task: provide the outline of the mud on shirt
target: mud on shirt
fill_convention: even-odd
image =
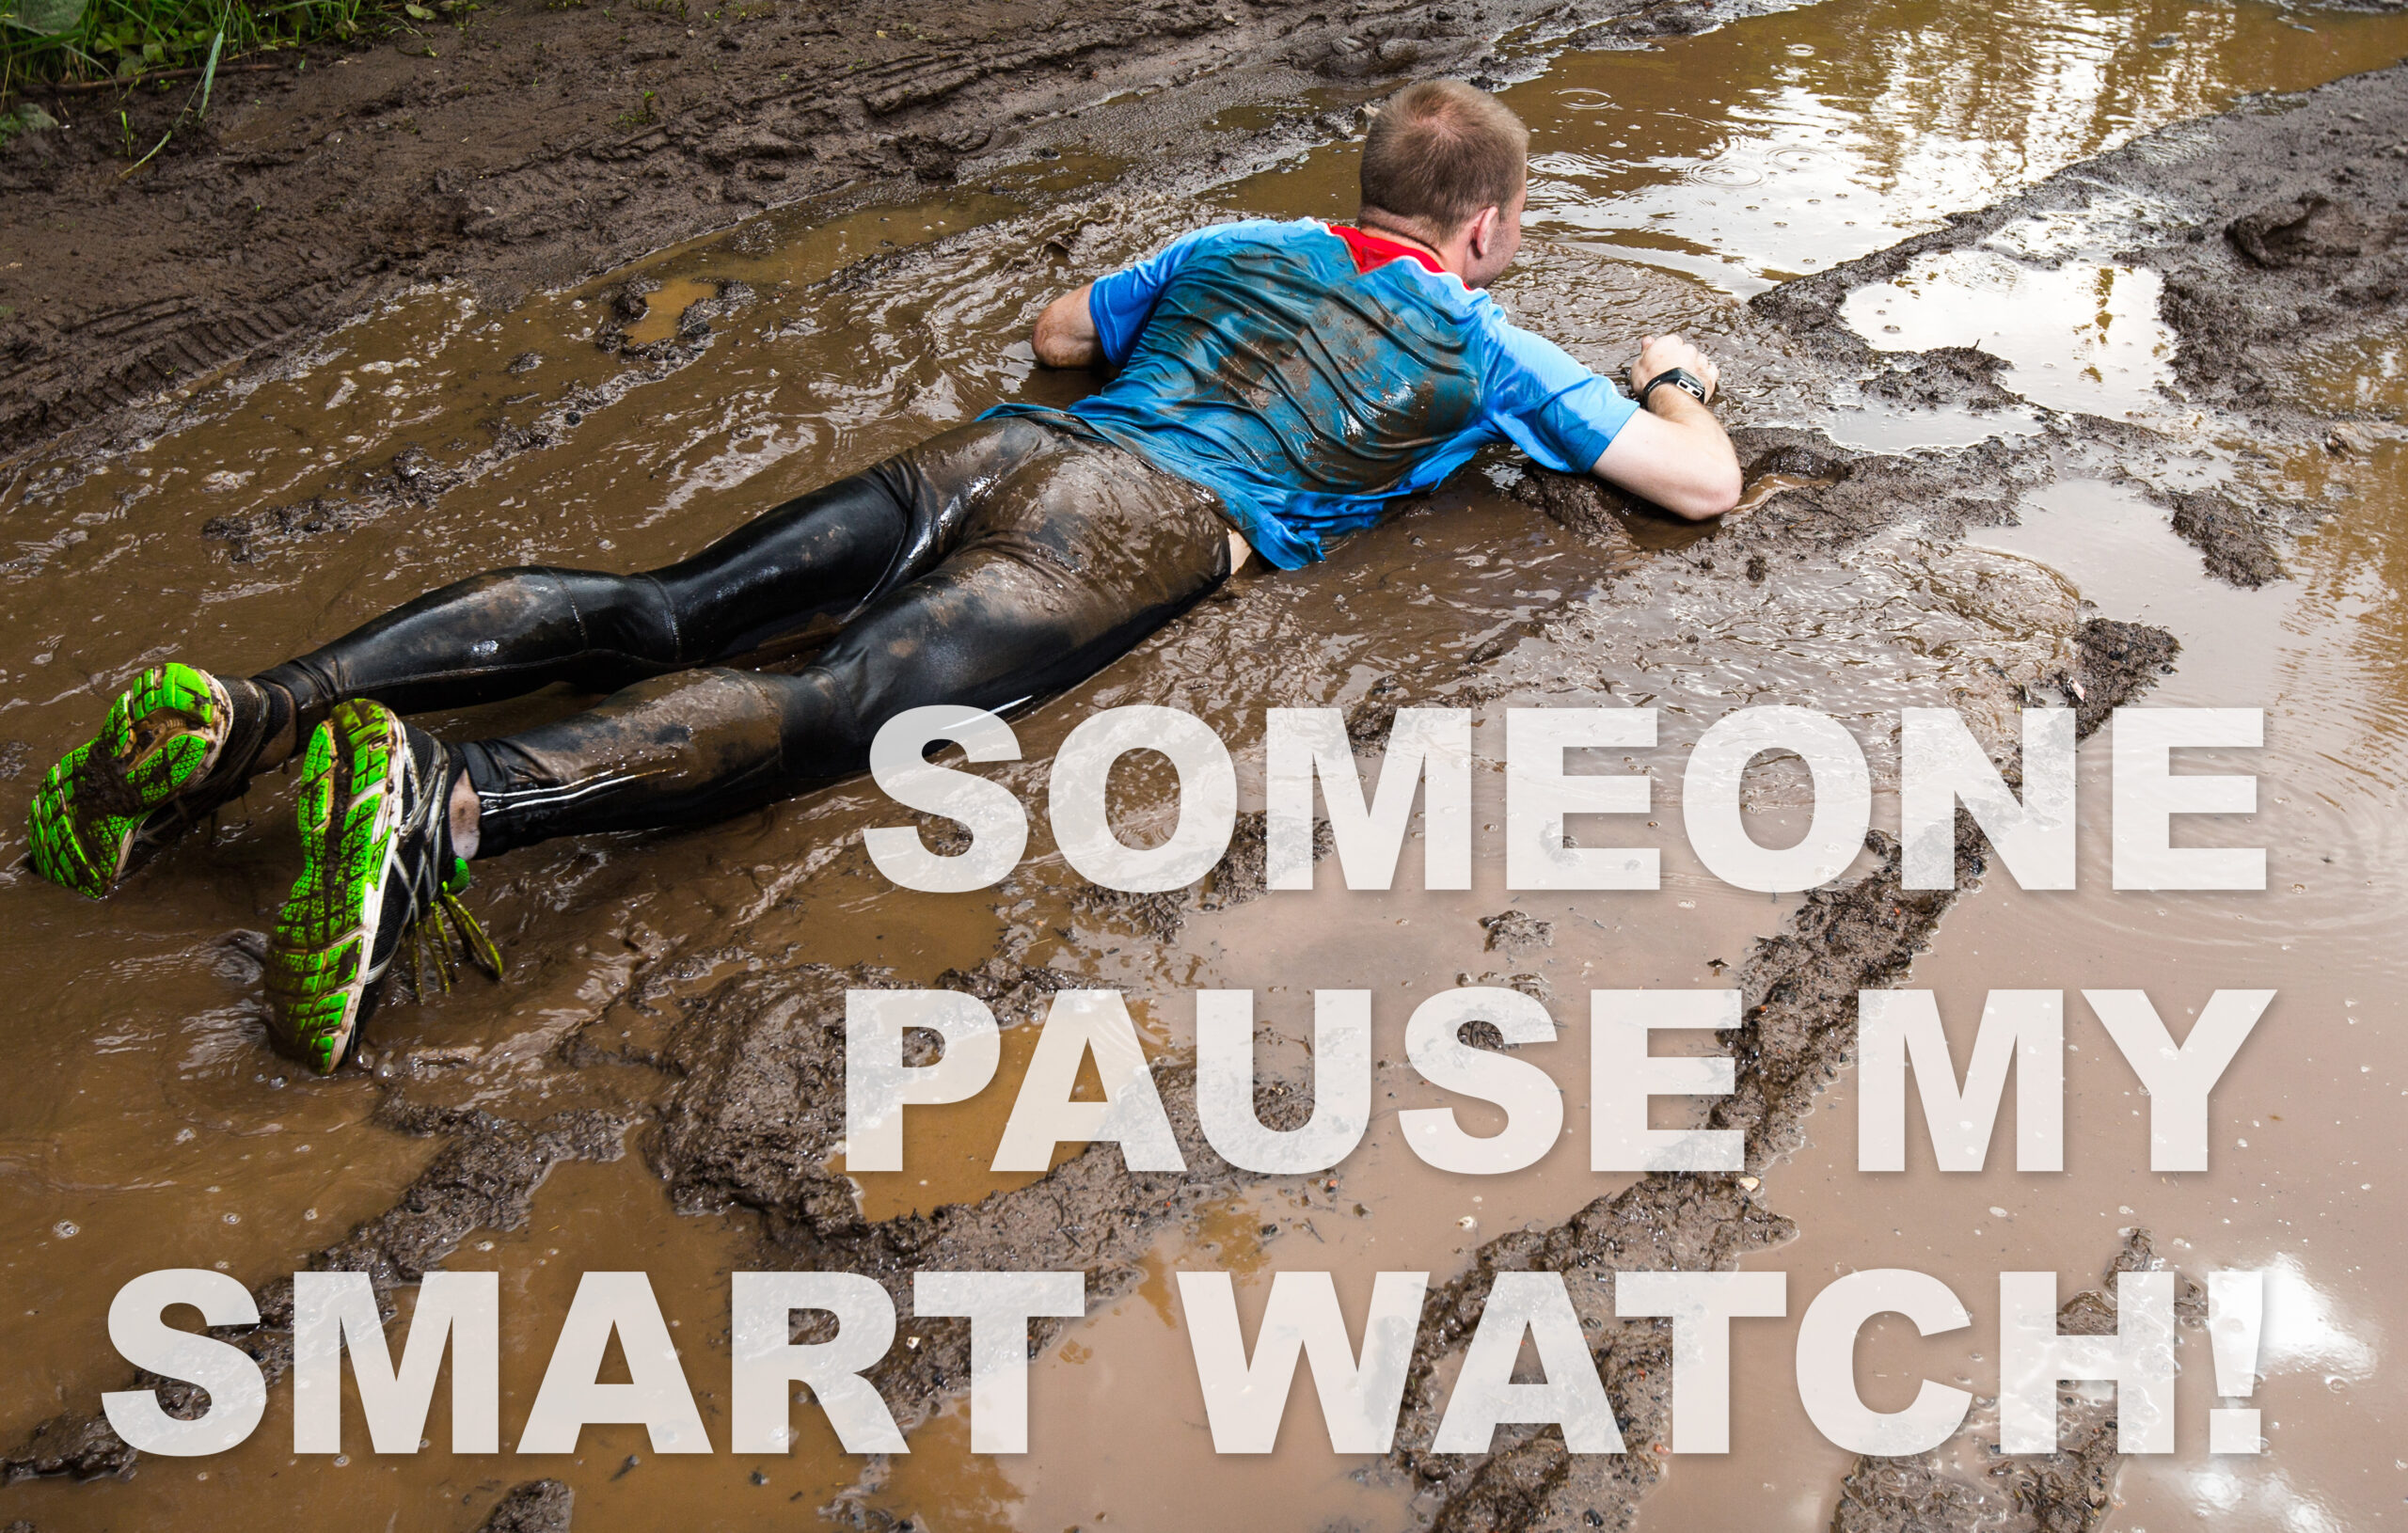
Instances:
[[[1486,292],[1471,290],[1411,247],[1310,219],[1241,222],[1201,229],[1093,285],[1088,307],[1113,382],[1065,412],[1028,403],[1001,406],[988,414],[1065,417],[1175,474],[1215,491],[1253,547],[1275,566],[1292,569],[1323,557],[1323,539],[1373,524],[1393,498],[1435,486],[1483,445],[1509,440],[1547,468],[1587,472],[1638,406],[1553,343],[1511,324]]]

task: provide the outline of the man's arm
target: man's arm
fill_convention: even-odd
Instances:
[[[1056,298],[1041,312],[1030,339],[1036,357],[1043,365],[1057,368],[1092,367],[1101,356],[1100,338],[1092,319],[1089,304],[1092,284],[1085,284]]]
[[[1669,384],[1653,391],[1646,407],[1624,424],[1592,468],[1593,474],[1690,520],[1709,519],[1731,511],[1741,497],[1742,474],[1730,441],[1710,409],[1687,392]],[[1705,381],[1712,397],[1719,371],[1697,348],[1677,336],[1645,338],[1631,374],[1634,391],[1651,378],[1673,368],[1683,368]]]

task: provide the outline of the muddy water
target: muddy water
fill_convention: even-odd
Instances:
[[[2138,3],[2055,5],[2030,0],[1968,8],[1911,0],[1835,0],[1635,51],[1573,53],[1505,96],[1532,130],[1531,234],[1690,274],[1738,295],[1873,251],[2163,124],[2221,110],[2246,92],[2294,89],[2396,61],[2402,46],[2396,19],[2252,4]],[[1351,182],[1307,169],[1243,182],[1232,195],[1244,204],[1340,218],[1353,213]]]
[[[876,963],[919,984],[1002,951],[1130,991],[1153,1043],[1182,1048],[1194,987],[1256,988],[1274,1061],[1296,1062],[1312,986],[1370,988],[1388,1061],[1412,1002],[1458,982],[1525,983],[1549,995],[1564,1038],[1526,1051],[1577,1087],[1586,988],[1711,985],[1790,909],[1709,880],[1668,832],[1662,895],[1517,899],[1485,862],[1469,895],[1316,892],[1192,917],[1174,938],[1082,902],[1047,849],[1004,896],[904,897],[867,870],[857,831],[892,815],[850,787],[700,833],[535,848],[483,868],[476,900],[514,960],[508,981],[384,1013],[370,1050],[383,1079],[293,1080],[261,1047],[246,940],[272,912],[289,858],[288,803],[274,782],[99,909],[10,873],[0,940],[27,1019],[0,1098],[8,1435],[119,1383],[100,1327],[106,1294],[135,1271],[189,1263],[262,1281],[388,1203],[433,1151],[367,1121],[381,1090],[524,1115],[594,1104],[641,1119],[667,1083],[637,1065],[561,1066],[564,1041],[638,1058],[670,1015],[734,972],[801,962]],[[166,656],[254,670],[467,570],[526,561],[632,568],[676,556],[757,510],[1008,397],[1069,398],[1078,380],[1037,372],[1017,339],[1042,300],[1192,223],[1193,204],[1141,194],[1087,198],[1058,167],[1033,167],[920,206],[774,218],[505,313],[437,290],[363,319],[277,378],[196,393],[155,439],[106,463],[22,465],[2,503],[16,548],[0,630],[0,761],[21,795],[131,671]],[[1499,462],[1298,577],[1244,576],[1171,635],[1019,727],[1033,762],[1091,708],[1139,700],[1188,706],[1248,753],[1263,706],[1351,703],[1388,677],[1436,702],[1477,652],[1478,704],[1621,701],[1667,710],[1661,767],[1721,711],[1755,700],[1821,707],[1869,731],[1897,706],[1952,702],[1990,721],[2061,659],[2081,604],[2172,626],[2194,647],[2166,701],[2268,702],[2290,858],[2347,858],[2251,915],[2226,902],[2036,901],[1993,888],[1951,920],[1923,974],[1956,1004],[1988,984],[2073,984],[2055,955],[2122,933],[2136,959],[2106,983],[2174,988],[2205,970],[2285,988],[2293,1024],[2375,1035],[2398,899],[2382,832],[2398,766],[2399,515],[2380,511],[2387,456],[2364,470],[2366,500],[2294,557],[2303,581],[2245,596],[2201,583],[2153,512],[2099,488],[2053,491],[2014,533],[1942,547],[1912,525],[1751,595],[1583,545],[1496,493]],[[2134,134],[2258,88],[2301,87],[2408,52],[2408,23],[2243,5],[1942,8],[1839,1],[1640,51],[1574,54],[1510,95],[1536,133],[1532,251],[1505,292],[1529,321],[1608,367],[1647,329],[1727,329],[1732,297],[1884,245]],[[1167,1275],[1181,1265],[1234,1268],[1249,1322],[1279,1268],[1334,1269],[1352,1304],[1382,1267],[1452,1272],[1481,1240],[1563,1216],[1616,1185],[1580,1169],[1581,1090],[1561,1152],[1494,1187],[1434,1175],[1400,1149],[1387,1111],[1438,1103],[1407,1071],[1384,1067],[1368,1146],[1332,1178],[1254,1193],[1158,1240],[1143,1282],[1048,1353],[1036,1373],[1036,1451],[1019,1462],[970,1458],[958,1409],[936,1417],[866,1499],[934,1527],[1217,1525],[1287,1507],[1298,1525],[1411,1525],[1402,1488],[1321,1448],[1307,1402],[1264,1462],[1210,1455]],[[1806,1154],[1767,1187],[1807,1235],[1777,1259],[1804,1275],[1890,1241],[1982,1308],[1979,1282],[2036,1225],[2029,1264],[2087,1273],[2136,1221],[2190,1242],[2184,1262],[2290,1260],[2312,1335],[2264,1403],[2366,1463],[2390,1399],[2369,1375],[2396,1310],[2375,1204],[2326,1204],[2342,1085],[2380,1096],[2387,1064],[2259,1045],[2263,1089],[2261,1163],[2319,1178],[2286,1200],[2237,1158],[2189,1187],[2128,1175],[2130,1105],[2111,1060],[2074,1068],[2077,1189],[1916,1179],[1868,1224],[1844,1087]],[[784,1463],[654,1458],[632,1429],[596,1429],[574,1462],[416,1458],[295,1466],[277,1414],[247,1446],[199,1470],[148,1465],[130,1482],[8,1492],[40,1526],[232,1525],[271,1506],[306,1525],[367,1506],[406,1525],[470,1525],[504,1483],[544,1473],[570,1479],[594,1525],[795,1525],[861,1474],[820,1435]],[[743,1223],[675,1216],[638,1155],[555,1171],[524,1231],[481,1235],[452,1260],[508,1274],[507,1424],[515,1427],[578,1269],[648,1268],[702,1392],[724,1384],[725,1270],[757,1259]],[[1877,346],[1982,341],[2034,403],[2171,415],[2145,277],[2095,261],[2049,271],[2011,254],[1865,294],[1850,314]],[[1675,1472],[1645,1514],[1656,1526],[1819,1525],[1844,1466],[1793,1418],[1774,1324],[1751,1337],[1738,1440],[1761,1446],[1763,1476]],[[2335,1526],[2372,1525],[2397,1490],[2305,1490],[2282,1474],[2127,1474],[2136,1527],[2215,1506],[2308,1505]],[[908,1179],[862,1189],[871,1217],[981,1195],[1001,1097],[915,1128]],[[1344,148],[1215,194],[1229,209],[1344,214]],[[1476,920],[1514,905],[1554,925],[1551,946],[1492,953]],[[1768,370],[1730,381],[1754,420],[1811,418]],[[2394,408],[2397,351],[2342,362],[2359,405]],[[614,354],[592,340],[626,277],[650,300]],[[1767,773],[1752,791],[1769,842],[1799,809],[1798,784]],[[563,694],[436,722],[477,733],[578,701]],[[2206,431],[2201,473],[2291,472],[2237,463]]]
[[[1961,1058],[1987,989],[2010,987],[2147,988],[2166,1011],[2194,1012],[2211,988],[2270,988],[2281,994],[2220,1089],[2210,1172],[2175,1176],[2147,1172],[2146,1099],[2081,1001],[2068,999],[2068,1162],[2062,1177],[1910,1171],[1873,1179],[1855,1172],[1856,1098],[1845,1086],[1827,1098],[1828,1124],[1772,1184],[1771,1201],[1804,1231],[1778,1265],[1805,1278],[1894,1264],[1939,1274],[1968,1301],[1974,1327],[1947,1338],[1886,1335],[1860,1357],[1865,1378],[1974,1383],[1995,1354],[1994,1272],[2052,1268],[2088,1284],[2125,1229],[2145,1225],[2184,1271],[2264,1267],[2271,1276],[2260,1406],[2274,1456],[2128,1462],[2113,1528],[2391,1526],[2402,1499],[2394,1448],[2408,1402],[2388,1355],[2408,1316],[2390,1275],[2407,1255],[2396,1211],[2390,1123],[2408,1096],[2408,1055],[2387,1020],[2402,902],[2396,792],[2407,747],[2396,656],[2408,611],[2408,509],[2400,445],[2393,440],[2341,473],[2360,498],[2294,551],[2296,583],[2242,593],[2206,579],[2155,510],[2103,483],[2063,485],[2027,504],[2022,526],[1983,537],[2052,562],[2102,606],[2168,625],[2184,640],[2184,663],[2155,698],[2167,705],[2222,706],[2261,700],[2269,712],[2263,751],[2198,752],[2199,767],[2259,772],[2259,809],[2245,842],[2270,847],[2269,889],[2263,895],[2118,894],[2108,889],[2104,808],[2086,813],[2081,891],[2035,898],[1996,881],[1951,917],[1914,981],[1936,990]],[[1846,1458],[1816,1436],[1786,1388],[1742,1389],[1734,1437],[1763,1445],[1742,1475],[1696,1474],[1684,1462],[1642,1509],[1642,1527],[1823,1528]],[[1753,1327],[1737,1350],[1740,1376],[1782,1380],[1795,1334],[1769,1322]],[[2205,1362],[2186,1363],[2179,1409],[2194,1423],[2212,1402]],[[2084,747],[2082,791],[2104,805],[2107,741]],[[2294,466],[2303,486],[2334,473],[2313,460]],[[2368,400],[2398,413],[2399,392],[2368,390]],[[2202,836],[2238,842],[2239,826]]]

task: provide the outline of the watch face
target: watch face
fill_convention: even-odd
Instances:
[[[1689,394],[1703,404],[1707,399],[1707,389],[1703,382],[1684,369],[1675,369],[1659,375],[1649,383],[1640,397],[1642,404],[1657,387],[1669,386],[1675,387]]]

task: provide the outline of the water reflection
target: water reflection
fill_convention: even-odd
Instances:
[[[2343,1320],[2329,1295],[2319,1289],[2296,1257],[2283,1254],[2265,1265],[2265,1304],[2258,1371],[2269,1378],[2283,1372],[2312,1371],[2345,1380],[2368,1378],[2375,1370],[2378,1353],[2364,1323]]]
[[[2310,450],[2290,457],[2290,482],[2310,496],[2336,490],[2340,510],[2292,548],[2287,563],[2298,592],[2284,618],[2279,683],[2289,696],[2315,700],[2313,709],[2301,709],[2299,751],[2313,762],[2321,803],[2338,824],[2347,818],[2351,865],[2363,863],[2369,874],[2396,865],[2407,838],[2397,812],[2400,782],[2408,777],[2408,681],[2400,661],[2408,649],[2408,442],[2378,442],[2364,458]],[[2376,934],[2396,920],[2392,908],[2368,901],[2350,915]]]
[[[2176,2],[2073,6],[2033,0],[1984,7],[1941,6],[1926,0],[1843,0],[1639,53],[1575,55],[1545,76],[1507,93],[1534,133],[1532,219],[1538,229],[1607,242],[1637,258],[1692,273],[1739,294],[1882,247],[2151,129],[2219,109],[2248,90],[2292,88],[2394,61],[2398,24],[2358,15],[2319,15],[2312,29],[2269,4],[2199,7]]]
[[[2110,417],[2156,418],[2170,408],[2158,387],[2172,381],[2173,334],[2159,317],[2160,275],[2151,269],[2080,263],[2036,268],[1993,249],[1982,248],[1926,256],[1889,283],[1857,289],[1843,306],[1843,318],[1878,351],[1921,351],[1942,346],[1976,346],[2011,364],[2002,385],[2040,406]]]
[[[2238,1519],[2237,1525],[2281,1529],[2288,1533],[2341,1533],[2354,1524],[2337,1515],[2311,1492],[2305,1491],[2281,1473],[2249,1478],[2219,1462],[2191,1475],[2194,1508],[2201,1517]]]

